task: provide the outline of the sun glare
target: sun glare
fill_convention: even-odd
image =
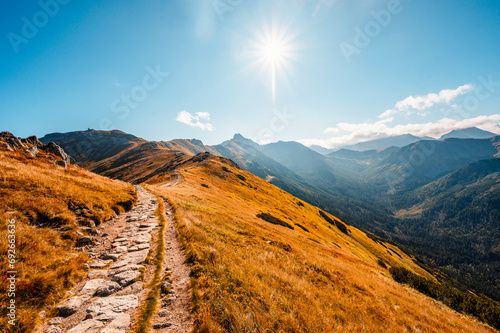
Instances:
[[[255,58],[255,64],[260,70],[264,70],[270,77],[273,103],[275,102],[276,88],[276,80],[277,76],[285,76],[291,69],[291,61],[294,60],[294,51],[296,48],[292,42],[292,36],[288,30],[281,27],[281,28],[275,24],[269,29],[258,30],[257,39],[252,43],[252,47]]]

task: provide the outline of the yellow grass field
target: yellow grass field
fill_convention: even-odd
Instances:
[[[6,292],[9,282],[5,279],[0,280],[0,290],[5,291],[0,294],[0,332],[30,332],[41,319],[40,311],[53,308],[64,294],[67,289],[84,274],[83,266],[86,257],[74,247],[78,220],[91,219],[97,223],[103,223],[112,217],[115,213],[129,209],[135,204],[136,194],[133,185],[99,176],[73,165],[64,168],[56,165],[44,157],[33,158],[21,152],[10,152],[0,147],[0,248],[3,277],[7,276],[8,265],[7,258],[8,247],[7,228],[8,221],[15,220],[16,248],[16,261],[15,268],[17,272],[16,293],[16,325],[13,331],[7,322],[7,304],[10,300]]]
[[[171,175],[150,180],[148,188],[168,199],[174,207],[177,226],[192,272],[192,290],[197,332],[496,332],[492,328],[466,317],[415,291],[393,281],[387,269],[392,266],[401,266],[429,279],[434,279],[429,273],[414,263],[413,259],[394,245],[373,241],[363,232],[347,225],[347,235],[320,215],[319,210],[221,158],[211,157],[200,163],[189,163],[176,172],[183,181],[173,187],[163,187]],[[270,223],[256,216],[261,213],[266,213],[291,227]],[[332,221],[342,222],[327,213]]]

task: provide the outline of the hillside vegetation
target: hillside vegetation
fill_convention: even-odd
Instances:
[[[13,150],[0,139],[0,253],[7,254],[8,248],[7,227],[8,221],[15,220],[16,233],[16,299],[17,317],[15,330],[19,332],[31,332],[40,319],[39,312],[43,309],[50,308],[56,304],[70,287],[83,276],[85,255],[74,248],[80,221],[92,220],[97,224],[105,222],[119,212],[130,209],[135,204],[136,196],[134,188],[129,184],[99,176],[74,165],[69,165],[65,168],[53,163],[58,157],[41,149],[35,157],[28,154],[22,149]],[[0,331],[5,332],[14,332],[7,323],[7,304],[10,300],[5,291],[0,296]],[[2,270],[8,270],[8,255],[3,255],[1,259]],[[8,291],[8,281],[3,278],[0,282],[0,290]]]
[[[229,160],[203,153],[178,165],[173,173],[158,174],[149,180],[150,188],[170,201],[175,209],[175,218],[192,272],[192,289],[197,332],[375,332],[379,331],[404,332],[495,332],[490,328],[457,313],[417,292],[394,281],[387,269],[400,267],[429,281],[438,282],[433,273],[412,256],[398,247],[361,231],[241,169]],[[166,187],[162,185],[171,182],[173,177],[182,180],[177,185]]]

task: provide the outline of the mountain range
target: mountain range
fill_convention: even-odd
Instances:
[[[500,156],[500,136],[495,136],[485,139],[465,139],[421,140],[399,148],[394,146],[383,149],[362,151],[342,149],[324,156],[297,142],[282,142],[260,145],[238,134],[222,144],[213,146],[204,145],[200,140],[185,140],[179,139],[166,142],[150,142],[119,131],[107,132],[89,131],[60,134],[52,134],[42,138],[42,142],[54,141],[76,158],[79,163],[93,171],[127,181],[143,181],[169,168],[184,154],[193,155],[205,152],[231,159],[242,168],[294,195],[333,214],[359,228],[372,232],[381,237],[398,241],[411,249],[437,267],[443,268],[455,278],[500,300],[500,259],[494,242],[500,235],[499,225],[491,224],[489,229],[481,229],[484,233],[470,232],[463,228],[471,222],[458,218],[474,214],[474,220],[492,220],[499,208],[492,204],[496,199],[497,193],[494,189],[496,178],[492,178],[480,188],[487,187],[474,207],[466,205],[456,212],[456,196],[448,195],[457,189],[445,178],[465,168],[473,169],[486,161],[494,160]],[[428,193],[433,184],[441,184],[443,195],[431,194],[440,198],[440,205],[431,205],[424,193]],[[453,216],[454,223],[448,227],[446,232],[439,232],[433,228],[442,216]],[[99,153],[81,153],[97,138],[96,147]],[[476,192],[470,190],[460,192],[464,200],[471,200]],[[430,248],[425,244],[440,243],[438,248]],[[454,133],[477,133],[473,130]],[[471,265],[476,274],[471,278]],[[468,251],[456,251],[457,246]],[[113,145],[119,153],[113,154]],[[474,179],[471,184],[482,179]]]
[[[17,139],[8,132],[0,135],[0,149],[5,177],[0,194],[0,216],[14,209],[27,228],[50,228],[31,232],[41,245],[44,233],[60,234],[65,242],[50,244],[54,263],[34,275],[23,273],[21,293],[32,293],[31,285],[48,275],[68,287],[77,281],[83,261],[74,261],[71,278],[58,275],[55,264],[71,247],[71,243],[87,237],[100,237],[88,219],[104,225],[113,213],[129,209],[133,204],[130,183],[138,184],[167,199],[174,212],[180,239],[184,246],[192,276],[195,330],[224,331],[255,325],[287,330],[294,326],[300,331],[360,330],[359,323],[374,330],[385,325],[399,331],[401,324],[391,319],[399,317],[389,305],[395,302],[417,316],[423,330],[435,327],[424,312],[454,324],[444,330],[460,327],[466,331],[480,331],[484,329],[450,315],[415,293],[409,293],[395,282],[404,283],[452,308],[498,327],[500,305],[486,297],[468,291],[482,292],[496,299],[498,294],[500,259],[498,217],[500,136],[484,139],[421,140],[406,146],[364,151],[343,149],[326,155],[320,154],[296,142],[282,142],[260,145],[238,134],[219,145],[209,146],[198,140],[147,141],[122,131],[86,131],[49,134],[42,138]],[[47,304],[56,304],[62,295],[50,284],[40,284],[47,297],[28,308],[21,307],[26,319],[21,322],[28,332],[40,321],[31,315],[47,309]],[[282,322],[290,313],[277,308],[276,298],[293,305],[293,321]],[[375,305],[385,316],[372,316],[371,304]],[[252,307],[250,320],[242,311],[249,303]],[[371,296],[372,292],[386,298],[380,304]],[[291,291],[286,285],[304,288],[309,292]],[[31,262],[51,261],[32,254]],[[404,318],[411,323],[417,320],[411,315]],[[225,312],[211,312],[220,305]],[[332,302],[339,307],[327,307]],[[342,318],[334,321],[325,318]]]
[[[315,145],[310,146],[309,148],[321,154],[326,155],[330,154],[339,150],[346,149],[356,151],[378,150],[390,147],[402,147],[423,140],[437,140],[430,137],[419,137],[409,134],[402,134],[379,139],[375,139],[342,146],[336,149],[330,149]],[[449,138],[472,139],[478,139],[489,138],[497,135],[497,134],[474,127],[464,129],[454,130],[441,136],[438,140],[441,140]]]
[[[399,331],[406,327],[417,327],[422,330],[493,332],[492,328],[446,309],[450,307],[499,328],[500,305],[485,296],[476,294],[437,269],[430,267],[419,257],[403,246],[358,228],[381,230],[387,236],[396,239],[402,226],[399,222],[414,219],[426,229],[425,219],[417,220],[415,210],[431,214],[448,195],[449,187],[466,198],[486,189],[496,190],[497,158],[479,160],[413,190],[397,189],[399,201],[387,206],[390,191],[382,187],[371,189],[369,174],[372,166],[383,165],[394,154],[406,154],[394,148],[366,153],[344,151],[335,156],[323,156],[296,142],[280,142],[261,146],[239,135],[221,145],[205,146],[200,140],[176,140],[165,142],[151,142],[120,131],[88,131],[50,134],[41,139],[18,140],[22,145],[12,148],[7,142],[18,142],[11,134],[0,137],[1,168],[5,178],[0,187],[0,217],[16,212],[20,228],[29,228],[30,233],[22,233],[22,241],[34,240],[40,252],[23,253],[22,261],[31,263],[21,268],[20,292],[33,303],[20,304],[22,332],[32,331],[43,319],[37,314],[43,310],[51,316],[58,302],[71,302],[62,291],[95,282],[82,277],[86,255],[96,255],[86,246],[71,266],[64,264],[72,243],[90,239],[109,239],[108,233],[100,235],[100,228],[116,234],[114,216],[134,206],[133,190],[128,181],[140,185],[170,207],[168,212],[183,248],[190,271],[190,284],[194,332],[245,331],[376,331],[383,327],[391,331]],[[153,328],[148,318],[166,304],[162,283],[147,283],[151,268],[141,277],[149,297],[138,300],[140,327]],[[149,259],[147,267],[161,265],[161,257],[168,256],[171,247],[158,238],[155,256]],[[494,233],[496,215],[488,224],[469,227],[474,238],[488,227]],[[482,265],[473,262],[474,276],[496,268],[480,258]],[[497,244],[492,233],[481,237],[484,254],[492,254],[487,246]],[[421,244],[432,244],[432,238],[427,242],[404,230],[417,253]],[[101,318],[85,320],[78,327],[109,324]],[[453,234],[460,230],[443,220],[439,230]],[[428,194],[436,198],[413,209],[415,200]],[[106,302],[106,298],[94,295],[84,298],[93,304]],[[70,316],[59,320],[67,330],[76,323]],[[57,163],[66,152],[76,157],[68,164]],[[445,252],[435,251],[446,261],[456,258]],[[58,157],[44,149],[61,146]],[[177,278],[175,267],[165,276],[171,281]],[[467,210],[463,206],[455,218],[460,222]],[[81,166],[109,177],[126,181],[112,180],[85,170]],[[332,215],[328,210],[338,210],[348,219]],[[288,187],[302,197],[294,196],[279,187]],[[497,139],[480,143],[496,147]],[[483,209],[495,212],[494,201]],[[146,206],[142,198],[137,210]],[[128,213],[124,220],[136,221]],[[485,203],[478,197],[476,207]],[[469,241],[470,234],[459,234]],[[133,326],[137,317],[129,317]],[[478,153],[470,159],[484,157]],[[40,267],[32,273],[31,266]]]

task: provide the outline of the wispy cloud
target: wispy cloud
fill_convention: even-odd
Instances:
[[[410,96],[396,103],[394,108],[386,111],[379,115],[379,118],[387,118],[404,112],[406,115],[415,114],[425,115],[425,110],[426,110],[437,104],[446,104],[448,105],[459,96],[474,90],[473,84],[466,84],[454,89],[446,89],[442,90],[438,93],[432,93],[420,96]]]
[[[459,121],[454,119],[445,118],[441,119],[436,122],[418,123],[390,126],[388,124],[392,119],[383,119],[377,122],[356,124],[350,123],[339,123],[336,127],[328,129],[324,132],[330,133],[343,131],[348,133],[341,136],[324,139],[307,139],[299,141],[307,146],[314,145],[318,145],[329,148],[337,148],[345,145],[393,136],[407,134],[411,134],[419,137],[430,136],[428,137],[438,138],[451,131],[457,129],[463,129],[473,127],[477,127],[500,135],[500,113],[488,116],[480,116]]]
[[[192,127],[196,127],[202,129],[202,130],[213,131],[214,129],[213,125],[207,121],[210,121],[210,114],[207,112],[198,112],[194,115],[184,110],[179,112],[176,118],[176,122],[177,121]]]

